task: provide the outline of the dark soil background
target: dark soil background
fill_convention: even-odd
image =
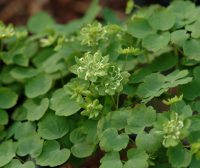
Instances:
[[[92,0],[0,0],[0,20],[1,20],[5,23],[12,23],[15,25],[25,25],[29,17],[37,12],[42,10],[46,11],[52,15],[58,23],[66,23],[71,20],[78,18],[79,18],[84,14]],[[101,5],[104,6],[108,7],[114,10],[119,16],[120,17],[124,17],[124,11],[126,4],[126,0],[100,0]],[[170,0],[135,0],[136,3],[141,6],[148,5],[155,3],[158,3],[162,5],[166,6],[169,4]],[[199,4],[200,0],[196,0],[197,4],[198,2]]]

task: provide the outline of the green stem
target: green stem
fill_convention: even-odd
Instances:
[[[117,97],[116,108],[118,111],[119,105],[119,94],[118,92]]]

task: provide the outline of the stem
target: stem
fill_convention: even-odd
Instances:
[[[118,92],[117,97],[116,108],[118,111],[119,105],[119,94]]]
[[[116,107],[116,105],[115,100],[113,96],[111,96],[111,98],[115,107]]]

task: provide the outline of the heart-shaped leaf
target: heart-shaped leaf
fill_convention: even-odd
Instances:
[[[28,99],[23,105],[25,108],[27,112],[27,118],[29,121],[33,121],[38,120],[44,115],[47,110],[49,105],[49,101],[48,98],[46,98],[42,99],[42,100],[38,102],[38,100],[36,100]]]
[[[46,166],[55,167],[62,164],[67,161],[70,155],[70,153],[69,149],[66,148],[60,149],[60,146],[58,142],[56,141],[45,141],[44,144],[42,152],[36,159],[36,163],[41,166]]]
[[[123,166],[122,162],[121,162],[119,153],[113,152],[111,153],[106,153],[102,159],[100,160],[101,164],[100,168],[110,168],[112,164],[112,167],[117,168],[122,168]]]
[[[10,163],[5,166],[4,168],[35,168],[35,166],[33,162],[32,161],[28,161],[22,164],[19,160],[15,159],[13,159]]]
[[[129,139],[128,135],[124,133],[123,133],[119,135],[116,129],[114,128],[109,128],[107,129],[103,132],[101,137],[100,138],[100,145],[101,149],[105,150],[106,152],[111,151],[119,151],[123,149],[128,145]]]

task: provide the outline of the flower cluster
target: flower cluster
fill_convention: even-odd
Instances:
[[[181,133],[181,130],[183,127],[184,126],[183,121],[180,120],[178,115],[177,113],[173,113],[175,114],[172,118],[172,119],[167,122],[168,123],[163,124],[164,136],[163,144],[165,147],[176,146],[179,142],[180,137]]]
[[[100,23],[96,22],[95,23],[89,24],[82,28],[80,32],[80,36],[81,44],[89,46],[93,46],[98,45],[99,41],[106,38],[106,30],[104,28]]]
[[[122,91],[123,87],[123,84],[126,83],[129,76],[129,73],[125,71],[123,73],[120,69],[120,68],[115,65],[111,65],[108,70],[107,74],[100,82],[96,84],[95,88],[99,93],[100,95],[104,95],[108,94],[109,95],[113,95],[117,92],[118,92]]]
[[[86,104],[85,102],[84,109],[86,109],[82,111],[81,114],[85,116],[88,116],[90,118],[94,118],[98,117],[100,113],[102,110],[103,106],[100,104],[98,99],[93,100],[89,99],[86,99]]]
[[[95,82],[99,76],[100,77],[107,75],[107,69],[109,65],[108,60],[109,62],[109,57],[107,56],[101,56],[103,55],[99,52],[97,52],[93,54],[89,52],[87,52],[82,58],[78,59],[76,59],[77,65],[77,73],[78,77],[87,80],[91,80],[89,81]]]
[[[64,86],[64,88],[67,94],[70,95],[70,98],[76,100],[76,102],[81,103],[85,102],[84,101],[84,98],[82,97],[91,95],[91,92],[88,90],[89,86],[89,81],[84,80],[76,78],[75,78],[73,79],[69,82],[69,83]]]
[[[2,23],[0,23],[0,39],[8,38],[13,36],[15,33],[15,31],[12,25],[8,25],[7,27]]]

